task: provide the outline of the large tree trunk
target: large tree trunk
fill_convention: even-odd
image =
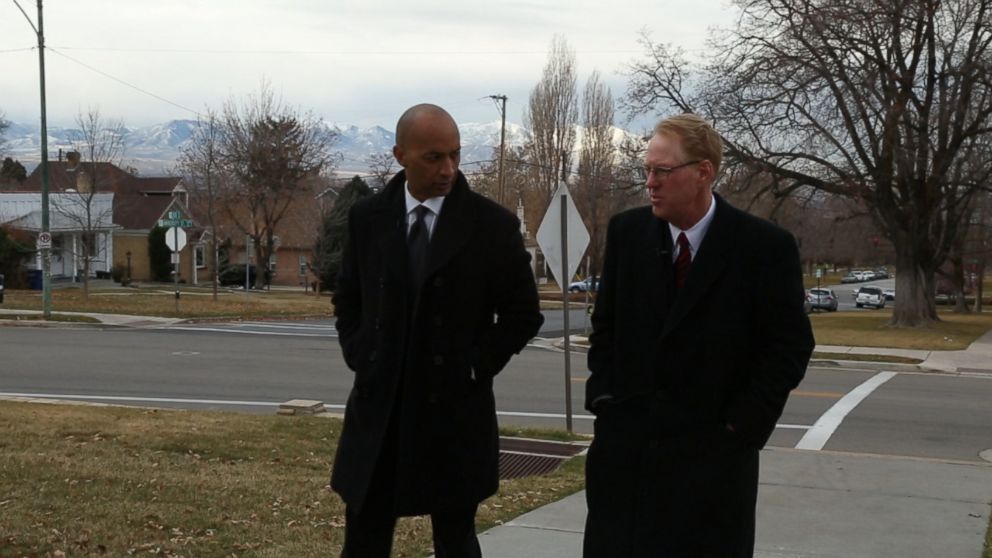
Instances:
[[[919,253],[911,243],[907,242],[897,246],[896,298],[892,317],[888,325],[895,327],[929,327],[939,319],[936,311],[935,298],[934,269],[923,264]]]
[[[977,277],[977,282],[975,292],[974,312],[979,313],[983,312],[983,303],[982,299],[984,294],[984,282],[986,263],[984,257],[978,259],[975,269]]]
[[[955,293],[955,307],[953,311],[956,313],[971,313],[967,305],[965,283],[965,274],[963,260],[959,253],[949,258],[952,264],[952,276],[951,278]]]

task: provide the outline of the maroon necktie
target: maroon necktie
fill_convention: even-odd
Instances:
[[[680,289],[684,286],[691,264],[691,256],[689,243],[684,233],[680,233],[677,239],[677,243],[679,247],[679,252],[674,264],[675,270],[676,286]]]

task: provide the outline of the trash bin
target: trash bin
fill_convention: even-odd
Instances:
[[[29,288],[33,290],[43,290],[43,270],[27,270],[27,276]]]

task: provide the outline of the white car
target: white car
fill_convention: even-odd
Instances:
[[[885,307],[886,298],[881,288],[876,286],[865,286],[859,289],[855,301],[858,308],[869,306],[879,309]]]

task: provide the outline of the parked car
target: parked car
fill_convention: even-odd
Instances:
[[[812,309],[812,304],[810,295],[807,291],[804,296],[803,305],[804,312],[807,314],[811,313]]]
[[[870,306],[879,309],[884,308],[886,300],[882,289],[876,286],[864,286],[859,289],[855,302],[857,307],[861,308],[865,306]]]
[[[570,283],[568,290],[570,292],[597,292],[599,281],[598,277],[589,277],[583,280]]]
[[[239,286],[244,287],[246,278],[246,273],[245,264],[234,264],[223,267],[218,274],[218,283],[222,286]],[[252,289],[256,281],[256,265],[250,265],[248,272],[248,279]]]
[[[826,288],[814,288],[808,290],[808,297],[810,301],[812,309],[818,309],[832,312],[838,310],[838,300],[836,295],[832,289]]]
[[[894,301],[895,299],[895,289],[893,288],[884,288],[883,291],[884,297],[885,295],[886,300],[890,301]]]
[[[891,277],[886,268],[882,267],[874,269],[875,277],[881,279],[886,279]]]
[[[862,280],[852,271],[848,271],[843,275],[841,279],[841,283],[856,283]]]

